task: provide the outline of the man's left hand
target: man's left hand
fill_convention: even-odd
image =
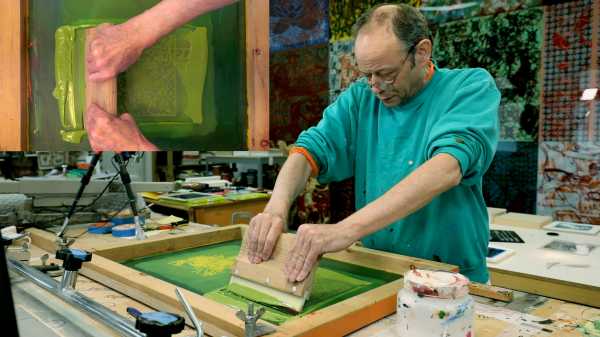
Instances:
[[[327,224],[303,224],[298,229],[295,244],[289,254],[285,267],[285,272],[290,282],[297,282],[302,281],[307,277],[320,256],[325,253],[337,251],[347,248],[354,242],[345,226],[338,224],[329,225]]]
[[[114,151],[118,152],[127,151],[158,151],[157,147],[147,140],[137,126],[133,117],[129,114],[125,113],[119,116],[112,115],[105,111],[95,104],[91,104],[85,115],[85,126],[92,151]]]

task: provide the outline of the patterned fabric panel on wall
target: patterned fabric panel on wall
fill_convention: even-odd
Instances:
[[[487,207],[507,208],[507,211],[534,214],[536,209],[536,189],[538,146],[537,142],[515,142],[503,141],[498,144],[498,148],[493,161],[490,167],[484,176],[483,181],[483,192]]]
[[[539,96],[538,73],[540,66],[540,59],[542,28],[542,10],[537,7],[523,10],[491,16],[477,17],[448,23],[438,26],[434,44],[434,58],[440,67],[458,68],[467,67],[482,67],[489,71],[495,79],[496,83],[502,94],[500,113],[501,140],[522,141],[533,141],[537,138],[539,109]]]
[[[271,52],[294,48],[326,43],[329,41],[329,29],[328,0],[270,0],[270,48]]]
[[[492,15],[501,13],[514,11],[530,7],[535,7],[541,5],[541,0],[494,0],[464,1],[464,2],[453,0],[423,0],[420,8],[422,12],[427,19],[429,23],[436,25],[451,21],[464,19],[476,16]]]
[[[599,15],[596,15],[597,32],[597,36],[595,36],[596,44],[596,70],[595,75],[596,83],[600,85],[600,17],[600,0],[595,0],[595,9]],[[598,92],[595,98],[595,111],[596,127],[595,125],[596,142],[600,143],[600,92]]]
[[[580,0],[546,7],[544,62],[543,113],[541,121],[542,125],[542,139],[546,141],[564,141],[568,142],[589,140],[587,113],[590,105],[579,100],[584,89],[589,87],[591,76],[591,64],[592,30],[591,19],[593,0]]]
[[[330,223],[331,215],[331,198],[329,188],[330,185],[320,185],[316,183],[316,179],[310,179],[306,190],[296,199],[295,208],[291,212],[291,221],[289,225],[289,229],[296,230],[301,224],[323,224]]]
[[[588,223],[600,225],[600,143],[587,142],[575,143],[553,142],[544,142],[540,143],[539,164],[537,214],[550,215],[556,220],[569,221],[581,223]]]
[[[300,132],[315,124],[321,119],[323,111],[328,104],[328,45],[322,45],[284,51],[271,54],[270,63],[270,138],[275,141],[283,140],[289,143],[295,142]]]
[[[329,58],[329,94],[330,102],[333,102],[339,95],[346,88],[353,82],[359,78],[360,74],[357,67],[353,49],[354,42],[350,39],[338,41],[330,43]]]
[[[351,37],[352,31],[352,27],[360,15],[368,9],[375,5],[387,2],[392,3],[405,3],[419,8],[430,24],[434,25],[475,16],[490,15],[522,9],[528,7],[540,6],[541,0],[475,0],[471,1],[443,0],[410,0],[394,1],[372,0],[359,1],[351,0],[332,0],[329,5],[330,11],[331,35],[332,40],[337,40]]]
[[[350,38],[352,35],[352,27],[361,14],[370,8],[378,4],[389,2],[393,1],[377,0],[332,0],[329,4],[330,17],[329,15],[331,31],[331,38],[333,41]],[[394,1],[394,3],[405,3],[419,8],[422,0],[405,0],[403,1]]]

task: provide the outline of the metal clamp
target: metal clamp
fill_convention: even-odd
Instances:
[[[264,324],[256,323],[265,312],[265,307],[260,307],[255,313],[254,308],[254,303],[249,303],[247,312],[240,310],[236,312],[236,316],[245,323],[245,337],[255,337],[262,336],[276,331],[272,326],[269,326]]]

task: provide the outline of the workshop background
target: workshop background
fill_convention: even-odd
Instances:
[[[484,194],[488,207],[505,208],[509,211],[552,216],[556,220],[600,224],[600,174],[598,168],[600,162],[599,99],[593,97],[582,100],[585,89],[597,87],[600,45],[600,20],[592,16],[593,6],[600,7],[600,0],[557,1],[517,0],[457,2],[453,0],[411,0],[402,2],[421,8],[431,24],[434,36],[434,61],[441,67],[483,67],[493,75],[502,94],[500,111],[501,137],[495,158],[484,179]],[[301,130],[316,124],[320,120],[324,108],[358,77],[352,50],[351,28],[357,17],[371,6],[385,1],[321,0],[271,0],[270,5],[271,47],[270,84],[270,131],[272,140],[293,143]],[[306,222],[321,221],[337,222],[354,211],[353,180],[322,186],[318,185],[299,198],[298,209],[292,227]]]

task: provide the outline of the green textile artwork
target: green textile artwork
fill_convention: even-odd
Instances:
[[[444,24],[437,27],[434,43],[434,59],[438,66],[451,68],[480,67],[484,68],[492,74],[502,95],[500,110],[500,140],[534,141],[537,139],[538,127],[540,85],[538,77],[542,44],[543,12],[541,8],[537,7],[491,16],[476,17]]]
[[[329,1],[329,15],[331,34],[331,40],[334,41],[351,37],[352,35],[352,27],[361,14],[373,6],[388,2],[383,0],[368,0],[364,1],[350,0],[341,0],[337,1]],[[421,5],[422,0],[404,0],[397,3],[405,3],[417,7]]]

